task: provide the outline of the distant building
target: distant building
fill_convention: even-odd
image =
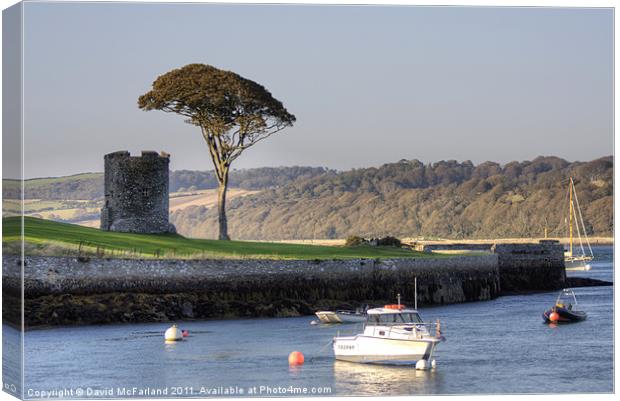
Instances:
[[[101,230],[109,231],[139,233],[157,233],[176,232],[175,227],[169,223],[169,154],[149,151],[143,151],[141,156],[132,156],[126,151],[118,151],[104,156],[104,206],[101,211]]]

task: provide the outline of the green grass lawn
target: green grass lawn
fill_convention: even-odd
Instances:
[[[338,259],[363,258],[448,257],[444,255],[433,255],[402,248],[386,247],[340,247],[242,241],[226,241],[185,238],[179,235],[167,234],[136,234],[107,232],[91,228],[29,217],[25,217],[24,233],[26,243],[39,249],[38,254],[76,254],[80,242],[83,251],[93,253],[99,247],[100,251],[104,251],[106,256],[160,257],[172,258],[177,257],[289,259]],[[3,247],[19,245],[21,226],[20,217],[3,217]]]

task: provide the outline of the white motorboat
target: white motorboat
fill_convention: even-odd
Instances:
[[[334,311],[319,311],[314,314],[320,319],[318,320],[322,323],[328,324],[337,323],[343,323]]]
[[[358,309],[354,311],[350,310],[323,311],[316,312],[315,314],[319,319],[321,323],[331,324],[338,323],[363,323],[366,319],[366,312]]]
[[[416,309],[407,308],[401,303],[368,310],[365,325],[362,333],[351,336],[338,336],[333,339],[333,348],[336,359],[349,362],[387,364],[416,364],[417,369],[427,369],[434,365],[433,356],[436,346],[445,339],[440,332],[440,323],[424,323]]]

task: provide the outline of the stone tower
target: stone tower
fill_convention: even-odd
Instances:
[[[104,206],[101,211],[101,230],[108,231],[139,233],[158,233],[175,232],[175,227],[169,223],[169,155],[163,152],[159,155],[157,152],[143,151],[141,156],[132,156],[125,150],[104,155]]]

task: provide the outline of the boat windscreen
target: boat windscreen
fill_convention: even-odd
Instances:
[[[421,317],[416,313],[391,313],[389,314],[373,314],[368,316],[368,325],[393,325],[408,324],[423,323]]]

